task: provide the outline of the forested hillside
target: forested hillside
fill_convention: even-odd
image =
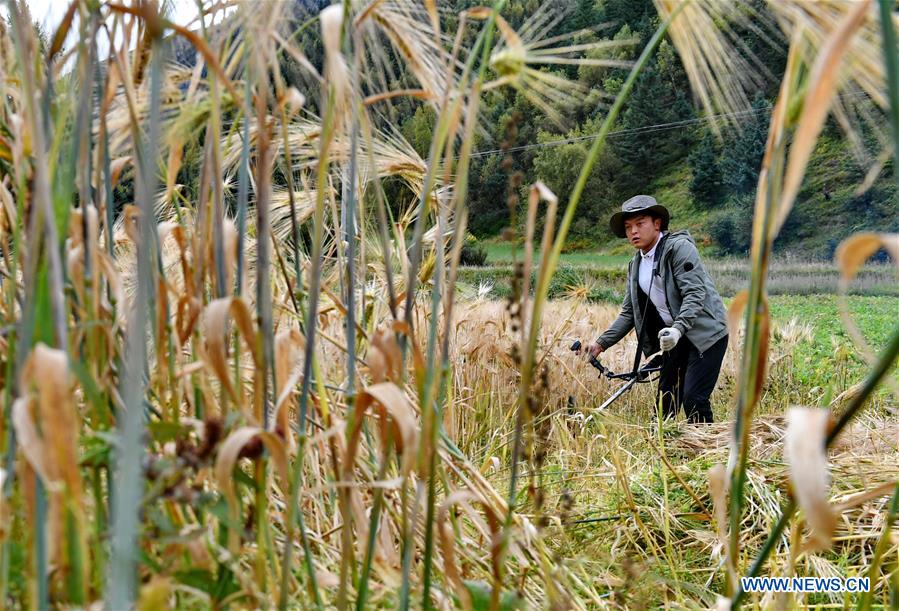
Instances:
[[[771,108],[784,67],[787,43],[764,2],[741,4],[751,26],[732,26],[751,68],[752,93],[742,112],[709,115],[694,98],[684,67],[669,40],[664,41],[638,81],[585,189],[568,241],[569,250],[588,249],[617,253],[629,250],[607,228],[607,218],[626,198],[639,193],[651,194],[671,209],[674,226],[691,229],[699,244],[714,255],[738,255],[748,252],[752,208]],[[483,119],[470,166],[469,231],[480,240],[498,237],[505,226],[517,222],[509,207],[518,208],[529,184],[542,179],[562,200],[566,199],[602,120],[636,57],[659,23],[652,0],[563,0],[547,5],[539,0],[508,0],[503,15],[515,29],[542,7],[549,14],[539,35],[573,47],[570,57],[579,56],[576,47],[605,40],[611,44],[587,50],[587,57],[621,62],[621,67],[558,64],[555,71],[571,82],[570,90],[558,92],[551,105],[557,116],[551,117],[518,89],[504,86],[487,93],[481,107]],[[805,258],[831,258],[839,241],[858,230],[899,231],[899,200],[890,173],[890,162],[873,158],[878,134],[859,133],[854,143],[831,117],[817,145],[800,196],[775,247],[778,252]],[[430,104],[413,96],[396,96],[376,106],[423,158],[427,157],[436,116]],[[322,69],[323,50],[314,19],[327,0],[295,0],[296,40],[316,69]],[[394,89],[416,88],[416,79],[396,57],[388,57],[378,78]],[[317,85],[295,59],[285,55],[280,59],[285,81],[303,91],[314,91]],[[458,11],[482,4],[474,0],[443,1],[446,37],[456,30]],[[399,180],[394,184],[384,186],[396,214],[416,201]],[[179,62],[191,64],[193,51],[184,44],[185,54],[177,53]],[[318,110],[313,95],[306,108]],[[189,153],[184,167],[191,166]]]
[[[754,93],[739,116],[707,115],[693,97],[687,75],[669,40],[664,42],[638,82],[586,188],[569,240],[570,248],[597,248],[614,252],[625,248],[607,229],[606,218],[623,200],[637,193],[650,193],[672,210],[675,226],[689,228],[706,248],[717,254],[741,254],[748,249],[751,211],[771,106],[784,65],[786,41],[763,3],[746,4],[750,25],[735,29],[753,71]],[[553,104],[560,117],[553,119],[515,88],[503,87],[488,94],[482,107],[484,119],[471,166],[470,231],[481,240],[497,236],[512,220],[509,207],[510,184],[520,185],[511,203],[520,202],[527,186],[539,178],[563,199],[567,198],[601,120],[628,72],[626,67],[556,65],[556,70],[574,82],[567,105]],[[803,257],[830,257],[838,241],[858,229],[899,230],[899,208],[886,166],[863,193],[857,192],[874,160],[859,154],[831,119],[811,161],[805,185],[776,249]],[[651,0],[563,0],[553,4],[543,37],[561,36],[570,46],[605,40],[623,44],[592,49],[587,53],[600,60],[634,61],[659,22]],[[395,98],[384,111],[421,156],[426,158],[436,117],[431,106],[413,98]],[[542,6],[540,0],[509,0],[503,14],[513,27],[519,27]],[[298,35],[313,64],[320,61],[321,47],[316,28],[308,28]],[[457,11],[480,4],[472,0],[446,2],[446,32],[454,32]],[[395,64],[391,87],[414,86],[414,78]],[[298,1],[296,12],[300,22],[316,13],[316,4]],[[302,70],[285,57],[285,73],[308,87]],[[409,203],[398,187],[391,200],[399,207]]]

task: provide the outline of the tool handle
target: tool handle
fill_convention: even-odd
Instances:
[[[594,368],[598,369],[601,374],[606,372],[606,369],[596,357],[591,355],[589,362]],[[577,340],[571,345],[570,350],[578,352],[582,349],[582,344],[580,340]]]

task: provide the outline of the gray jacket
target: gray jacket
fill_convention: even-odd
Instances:
[[[701,263],[694,240],[687,231],[677,231],[670,234],[654,258],[659,264],[659,275],[653,278],[653,283],[662,282],[669,310],[674,320],[673,325],[702,353],[727,334],[727,315],[721,298],[715,288],[713,281]],[[617,343],[632,329],[636,329],[638,336],[643,323],[638,300],[640,252],[628,263],[627,288],[621,312],[610,328],[596,340],[605,349]],[[645,356],[649,356],[660,350],[658,338],[647,333],[642,347]]]

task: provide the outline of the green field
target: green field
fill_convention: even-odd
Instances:
[[[810,328],[811,337],[798,343],[792,358],[792,372],[800,386],[811,389],[819,388],[823,391],[832,384],[838,387],[845,381],[858,381],[868,368],[841,319],[837,297],[830,295],[813,295],[799,296],[781,295],[770,298],[771,315],[775,323],[785,324],[793,320]],[[878,296],[850,296],[848,300],[849,312],[865,339],[874,351],[878,352],[885,347],[891,334],[896,332],[899,319],[899,298]],[[895,368],[894,377],[899,381],[899,368]]]
[[[559,263],[571,265],[612,266],[626,265],[632,255],[610,255],[588,250],[562,253]],[[523,257],[524,251],[523,246],[516,246],[507,242],[484,241],[479,244],[488,252],[488,265],[492,265],[512,262],[516,255],[520,261]],[[535,248],[535,258],[540,256],[539,248]]]

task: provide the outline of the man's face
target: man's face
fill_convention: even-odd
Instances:
[[[643,251],[648,251],[653,245],[657,239],[661,230],[661,219],[655,219],[651,216],[646,214],[627,218],[624,222],[625,235],[634,247]]]

